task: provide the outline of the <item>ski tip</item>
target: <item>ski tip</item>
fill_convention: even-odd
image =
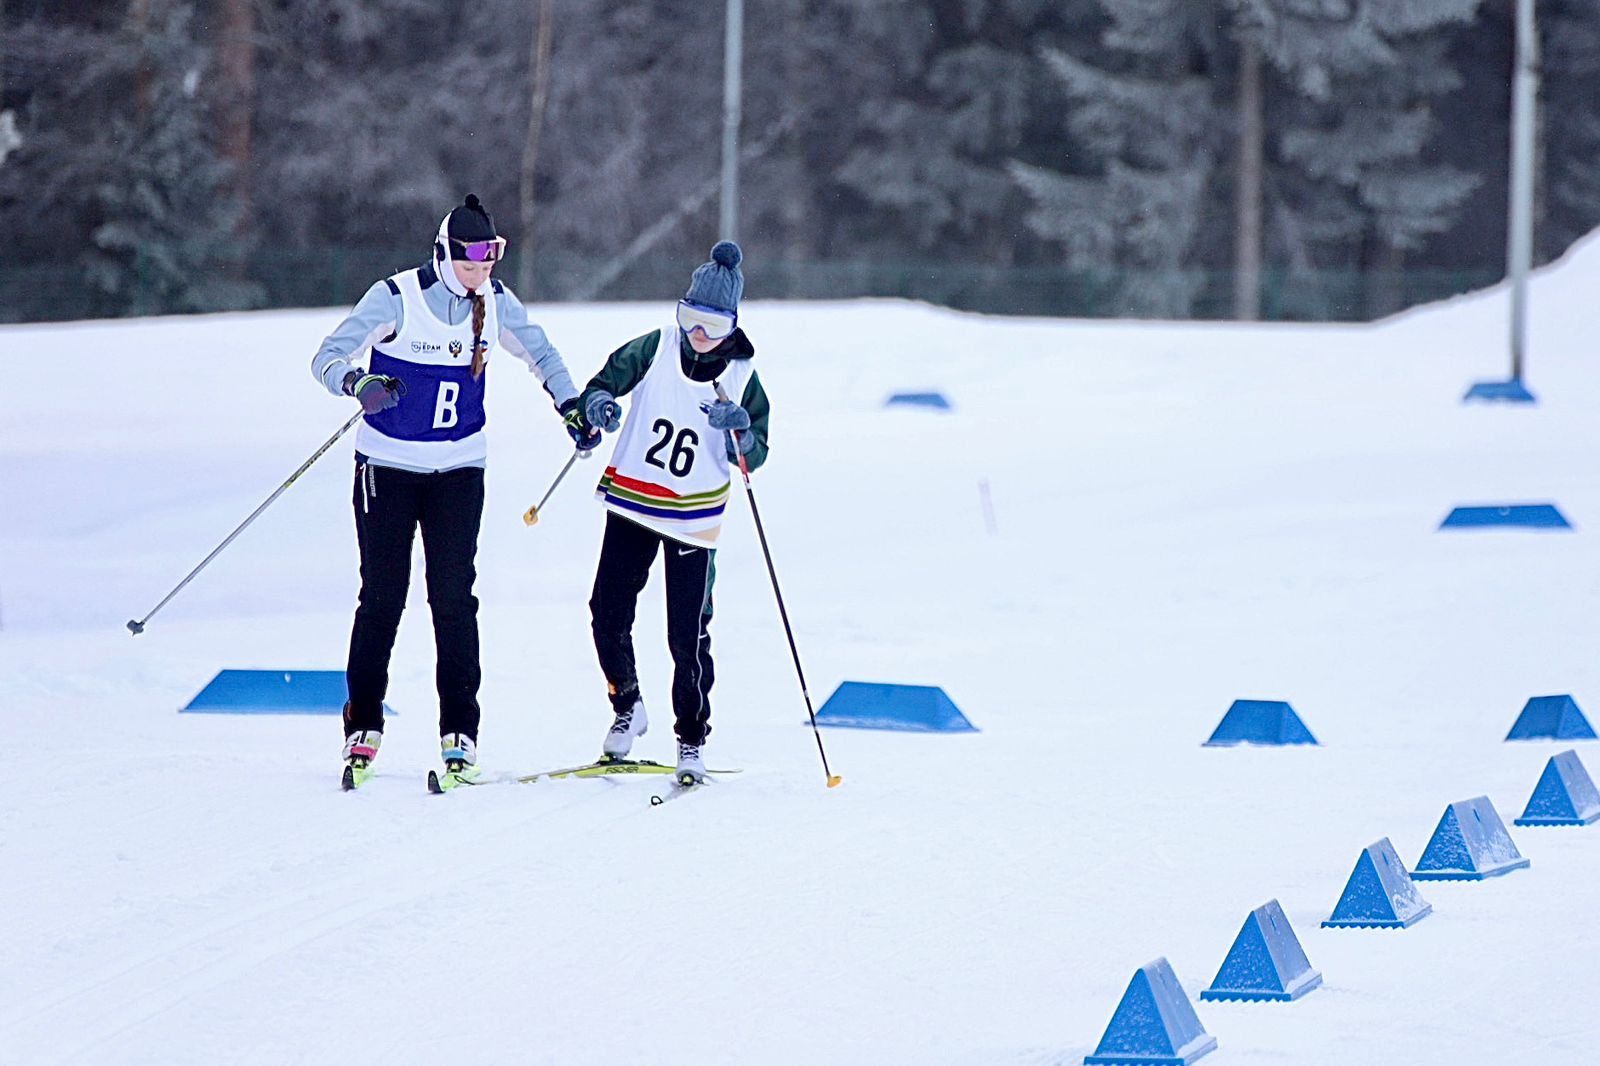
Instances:
[[[348,765],[344,767],[341,779],[341,788],[345,791],[351,791],[355,789],[356,785],[353,768]]]
[[[829,775],[827,782],[827,787],[830,789],[842,784],[842,776],[838,775]]]
[[[427,777],[427,787],[429,792],[433,794],[442,794],[444,790],[440,782],[436,770],[429,770]]]

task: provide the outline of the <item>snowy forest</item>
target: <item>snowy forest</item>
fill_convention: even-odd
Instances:
[[[376,277],[421,261],[440,216],[468,190],[482,196],[511,245],[501,275],[529,301],[672,298],[718,236],[742,241],[750,298],[906,297],[999,314],[1366,320],[1504,276],[1513,0],[786,0],[745,4],[738,234],[717,233],[724,71],[724,5],[706,0],[477,0],[0,0],[0,321],[345,304]],[[1536,260],[1549,261],[1600,221],[1600,2],[1541,0]]]

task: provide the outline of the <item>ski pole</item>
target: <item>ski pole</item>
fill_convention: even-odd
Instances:
[[[539,519],[539,512],[544,506],[578,458],[587,456],[589,452],[575,451],[562,468],[549,488],[537,504],[533,505],[525,512],[523,519],[526,525],[531,526],[537,523]]]
[[[150,619],[172,599],[270,505],[317,461],[324,454],[362,417],[364,412],[358,410],[337,432],[324,443],[284,482],[208,555],[141,620],[127,622],[127,627],[133,636],[142,633]]]
[[[791,653],[827,780],[827,787],[832,788],[842,783],[842,776],[834,775],[829,768],[820,732],[790,624],[749,476],[749,470],[736,431],[729,430],[752,513]],[[730,402],[719,381],[713,380],[713,384],[720,401]]]

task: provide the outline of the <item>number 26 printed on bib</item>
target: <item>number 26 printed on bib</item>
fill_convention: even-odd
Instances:
[[[670,420],[665,418],[658,418],[651,427],[651,432],[660,436],[645,454],[645,462],[667,471],[677,478],[686,477],[692,470],[699,438],[693,429],[685,428],[679,432]],[[657,455],[670,445],[672,450],[665,461]]]

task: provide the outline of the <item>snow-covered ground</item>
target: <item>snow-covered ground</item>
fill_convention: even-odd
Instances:
[[[1404,932],[1320,930],[1362,847],[1386,835],[1413,864],[1447,803],[1487,793],[1509,824],[1558,745],[1501,742],[1526,697],[1567,691],[1598,711],[1600,367],[1591,353],[1600,245],[1591,242],[1534,282],[1529,409],[1461,405],[1469,382],[1506,376],[1505,294],[1482,294],[1364,328],[999,320],[895,302],[748,304],[744,316],[773,405],[772,459],[755,486],[815,700],[846,678],[942,685],[983,732],[948,736],[824,732],[841,788],[827,790],[746,504],[739,489],[718,563],[713,762],[746,770],[716,789],[651,809],[647,779],[568,781],[428,796],[422,777],[436,759],[431,635],[418,566],[397,649],[381,775],[354,795],[336,789],[340,727],[334,719],[179,715],[176,711],[221,667],[341,668],[356,589],[348,439],[321,461],[135,639],[122,626],[143,614],[350,414],[310,380],[308,358],[339,310],[0,328],[0,704],[14,772],[0,811],[0,1061],[23,1063],[623,1062],[1073,1064],[1092,1050],[1135,968],[1166,955],[1192,997],[1209,982],[1250,908],[1279,898],[1326,985],[1293,1005],[1198,1004],[1220,1063],[1591,1063],[1600,1051],[1600,829],[1512,831],[1532,868],[1483,884],[1423,884],[1435,914]],[[590,758],[609,719],[585,608],[603,516],[589,494],[602,460],[578,467],[530,530],[519,519],[563,463],[569,442],[532,378],[507,359],[492,370],[488,502],[479,561],[485,670],[482,762],[523,772]],[[671,313],[663,304],[536,307],[577,377]],[[1289,699],[1324,744],[1316,749],[1204,749],[1200,744],[1236,697]],[[1578,526],[1568,534],[1434,532],[1453,503],[1555,500]],[[639,754],[669,758],[668,674],[658,577],[640,610],[640,663],[656,723]],[[955,412],[882,408],[888,391],[942,388]],[[996,532],[986,529],[979,484],[991,488]]]

